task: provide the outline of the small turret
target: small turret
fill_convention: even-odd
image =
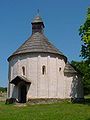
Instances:
[[[43,33],[44,29],[43,31],[44,27],[45,27],[41,17],[39,15],[35,17],[31,24],[32,24],[32,34],[38,32]]]

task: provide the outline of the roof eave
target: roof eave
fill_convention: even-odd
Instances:
[[[22,55],[30,53],[47,53],[51,54],[58,55],[63,57],[65,61],[66,64],[67,60],[67,57],[58,53],[45,52],[28,52],[24,53],[13,54],[9,57],[8,57],[7,61],[9,62],[14,56]]]

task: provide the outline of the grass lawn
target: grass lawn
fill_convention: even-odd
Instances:
[[[30,105],[19,107],[21,106],[9,105],[5,105],[5,103],[4,102],[0,102],[0,120],[90,120],[90,104],[74,104],[67,102],[63,102],[51,104],[37,105]]]

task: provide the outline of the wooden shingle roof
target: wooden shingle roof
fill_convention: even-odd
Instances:
[[[64,73],[78,73],[77,69],[76,71],[75,68],[68,62],[67,62],[64,69]]]
[[[49,42],[47,38],[45,36],[43,32],[44,26],[44,24],[41,17],[40,16],[36,16],[32,22],[31,25],[32,23],[32,34],[30,38],[24,42],[25,43],[21,45],[8,59],[8,60],[12,57],[16,55],[18,55],[28,53],[37,53],[35,52],[42,53],[48,53],[57,54],[64,57],[65,61],[67,60],[66,56],[64,56],[62,52],[57,49],[53,44]]]
[[[20,46],[10,57],[12,57],[12,56],[26,53],[38,52],[47,53],[51,53],[60,55],[65,57],[62,52],[59,51],[54,45],[50,43],[46,37],[45,38],[44,34],[37,32],[33,34],[32,34],[30,38],[26,41],[25,42],[25,43]]]

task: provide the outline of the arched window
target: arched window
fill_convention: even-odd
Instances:
[[[25,75],[25,67],[23,65],[22,70],[22,75]]]
[[[42,74],[45,75],[46,73],[46,68],[44,64],[42,67]]]
[[[59,73],[61,71],[61,67],[59,67]]]

